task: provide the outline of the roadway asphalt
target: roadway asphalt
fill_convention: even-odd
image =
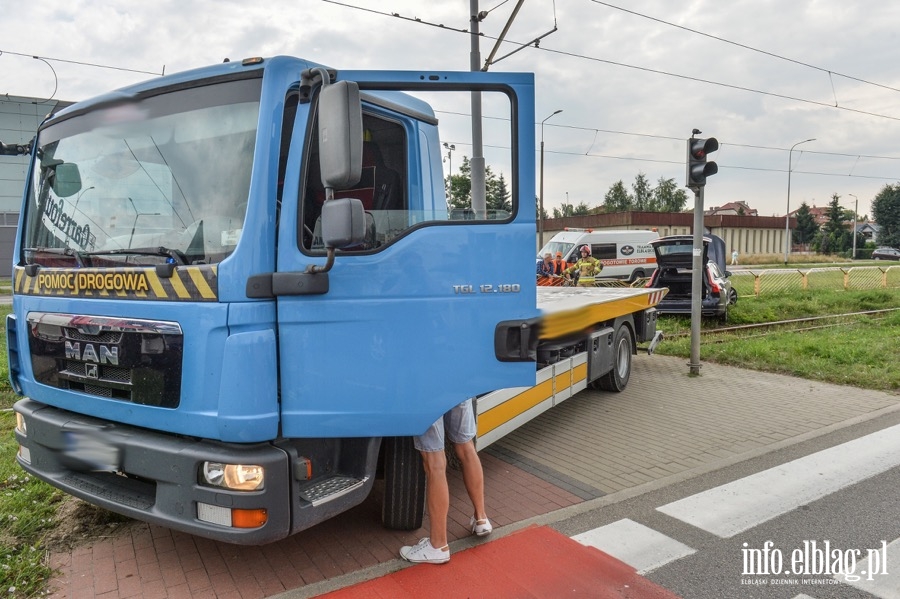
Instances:
[[[691,377],[683,358],[638,355],[627,390],[618,394],[587,390],[547,412],[483,451],[487,510],[497,528],[486,542],[467,536],[468,503],[459,472],[451,472],[451,510],[449,530],[454,557],[447,566],[410,565],[397,558],[398,548],[428,534],[425,529],[409,532],[387,531],[380,526],[377,495],[344,515],[278,543],[252,549],[217,543],[137,522],[114,534],[50,555],[57,574],[50,582],[54,597],[277,597],[281,599],[318,596],[341,590],[343,596],[404,596],[397,589],[429,588],[444,581],[441,596],[484,596],[484,587],[467,587],[474,556],[486,556],[478,580],[496,583],[494,596],[539,597],[571,591],[575,565],[594,558],[579,552],[598,550],[561,542],[543,528],[584,512],[611,509],[643,494],[900,410],[900,395],[849,388],[703,362],[699,377]],[[535,535],[550,547],[570,549],[572,553],[538,567],[524,569],[511,536]],[[619,594],[600,593],[612,570],[627,578],[619,563],[608,556],[604,567],[588,568],[594,577],[583,596],[634,596],[636,580],[618,585]],[[504,583],[504,571],[533,573],[536,591]],[[381,577],[388,591],[371,587]]]

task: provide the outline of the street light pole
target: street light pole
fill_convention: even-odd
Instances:
[[[448,150],[448,176],[452,176],[452,152],[456,149],[454,144],[449,144],[448,142],[444,142],[443,147]]]
[[[540,165],[540,184],[539,207],[539,213],[538,217],[539,223],[539,245],[542,249],[544,245],[544,205],[543,201],[544,197],[544,123],[553,116],[562,112],[562,109],[558,109],[541,121]]]
[[[791,243],[789,226],[790,204],[790,192],[791,172],[792,168],[791,164],[792,152],[794,148],[798,145],[812,141],[815,141],[815,137],[795,143],[790,149],[789,154],[788,185],[787,190],[787,206],[785,218],[785,245],[784,264],[787,265],[788,261],[788,256],[790,252]]]
[[[854,213],[854,217],[852,226],[851,230],[852,234],[852,250],[851,259],[855,261],[856,255],[856,246],[857,230],[858,208],[858,197],[854,194],[847,194],[855,198]]]

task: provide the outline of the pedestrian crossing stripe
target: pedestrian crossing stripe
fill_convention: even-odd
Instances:
[[[656,508],[660,512],[723,538],[729,538],[814,501],[900,465],[900,424],[876,432]],[[574,540],[609,554],[645,574],[684,557],[694,554],[696,550],[665,534],[629,519],[623,519],[570,537]],[[885,543],[884,551],[865,550],[867,555],[851,572],[829,573],[828,578],[838,584],[852,586],[880,599],[900,599],[900,538]],[[816,599],[801,592],[792,599]]]
[[[570,537],[584,545],[594,547],[611,555],[633,567],[642,575],[673,561],[695,553],[695,549],[651,528],[629,519],[625,519]]]
[[[746,530],[834,492],[900,465],[900,425],[896,425],[830,448],[657,508],[661,512],[723,538],[729,538]]]
[[[13,294],[20,295],[80,298],[159,300],[170,301],[218,301],[217,265],[190,265],[186,266],[174,266],[171,270],[171,276],[162,276],[155,267],[81,268],[77,269],[63,268],[39,268],[29,275],[24,267],[18,266],[14,269]]]

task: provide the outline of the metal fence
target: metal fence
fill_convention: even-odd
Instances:
[[[799,269],[736,270],[732,272],[731,280],[740,297],[753,297],[789,291],[812,290],[856,290],[900,288],[900,265],[890,266],[838,267]]]

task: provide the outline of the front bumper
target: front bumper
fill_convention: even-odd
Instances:
[[[65,492],[120,514],[212,539],[233,543],[254,545],[267,543],[286,537],[291,531],[289,455],[281,448],[265,443],[239,445],[166,434],[80,415],[48,406],[30,399],[22,399],[13,408],[25,418],[27,435],[16,429],[16,438],[21,448],[16,460],[24,470]],[[255,491],[236,491],[199,484],[200,470],[204,461],[262,465],[266,473],[264,489]],[[228,509],[266,510],[267,522],[256,528],[236,528],[198,520],[198,503]],[[82,439],[82,443],[72,444],[72,438]]]

